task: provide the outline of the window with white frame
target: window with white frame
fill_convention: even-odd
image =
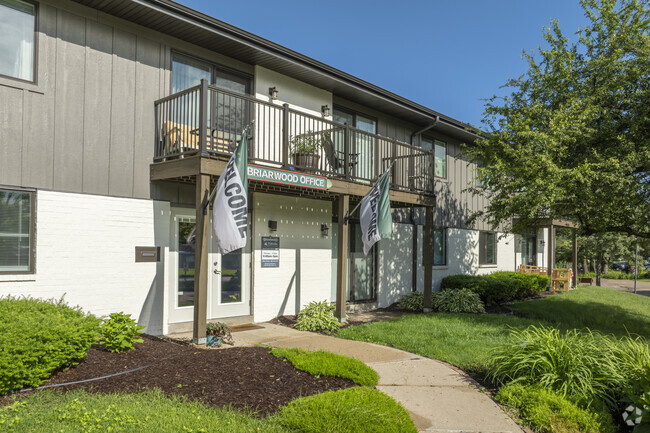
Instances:
[[[27,81],[34,81],[36,7],[33,3],[17,0],[0,0],[0,75],[6,76]]]
[[[0,273],[33,273],[33,267],[34,223],[33,225],[34,192],[0,189]]]
[[[447,230],[443,228],[444,229],[435,229],[433,235],[433,266],[442,266],[446,265],[446,252],[447,248],[446,241],[446,234]]]
[[[497,264],[497,253],[496,255],[497,242],[496,233],[492,232],[479,232],[479,264],[482,265]]]

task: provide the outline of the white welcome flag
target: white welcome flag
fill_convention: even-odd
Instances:
[[[217,189],[213,207],[213,229],[220,249],[223,254],[245,247],[247,239],[248,193],[247,150],[247,128],[242,132],[242,139],[235,150],[217,184]]]
[[[366,196],[361,201],[360,221],[364,254],[367,255],[372,245],[382,238],[392,238],[392,220],[389,193],[389,188],[390,166]]]

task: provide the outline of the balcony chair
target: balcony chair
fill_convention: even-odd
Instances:
[[[337,150],[336,149],[329,131],[322,133],[322,147],[327,161],[330,166],[332,171],[336,172],[345,166],[345,153]],[[349,171],[351,175],[355,167],[357,166],[358,162],[359,153],[350,153],[348,159]],[[333,173],[343,177],[345,173]]]

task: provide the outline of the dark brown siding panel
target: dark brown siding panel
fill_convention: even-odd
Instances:
[[[135,92],[135,73],[136,39],[135,35],[116,29],[115,28],[113,42],[113,78],[111,108],[111,132],[109,178],[109,194],[120,196],[133,196],[133,153],[135,122],[135,110],[133,96]]]
[[[57,16],[56,73],[54,164],[53,171],[53,187],[58,190],[78,192],[82,191],[83,151],[84,89],[84,61],[79,59],[85,59],[85,19],[59,9]]]
[[[109,154],[111,135],[110,121],[111,117],[112,68],[113,36],[113,31],[111,27],[88,20],[86,24],[87,33],[86,62],[86,71],[85,75],[86,85],[84,109],[84,158],[83,191],[91,193],[108,194],[109,168]]]

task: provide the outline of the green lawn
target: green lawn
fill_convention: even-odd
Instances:
[[[546,321],[562,329],[580,329],[587,328],[607,334],[613,334],[619,337],[630,334],[637,335],[650,339],[650,297],[643,296],[601,287],[591,286],[585,286],[572,291],[538,300],[519,302],[510,307],[516,314],[535,319]]]
[[[338,337],[387,345],[424,356],[445,361],[469,371],[482,371],[490,354],[490,350],[507,342],[511,328],[523,329],[533,324],[552,325],[564,330],[588,328],[621,336],[629,333],[650,337],[650,298],[605,288],[593,287],[583,287],[576,290],[537,300],[519,302],[511,306],[518,316],[486,314],[482,315],[437,313],[406,315],[398,319],[345,328],[338,332]]]

